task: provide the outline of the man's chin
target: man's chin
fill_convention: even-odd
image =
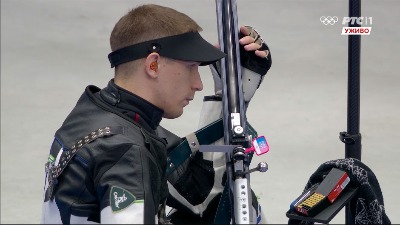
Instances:
[[[173,112],[164,112],[164,113],[163,117],[167,119],[174,119],[180,117],[183,113],[183,108],[182,110]]]

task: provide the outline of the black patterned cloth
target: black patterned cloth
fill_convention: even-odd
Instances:
[[[359,188],[356,195],[353,198],[350,203],[350,210],[351,208],[354,219],[353,224],[392,224],[385,212],[383,195],[378,181],[371,169],[360,161],[353,158],[346,158],[344,159],[340,159],[328,161],[319,166],[319,167],[311,176],[304,190],[309,189],[313,184],[321,183],[325,176],[329,173],[332,168],[340,169],[347,172],[347,173],[350,178],[350,185]],[[307,222],[290,219],[288,224],[307,224]]]

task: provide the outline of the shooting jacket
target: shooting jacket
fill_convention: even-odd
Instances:
[[[157,214],[162,208],[168,194],[165,172],[166,164],[166,142],[164,138],[160,138],[156,130],[164,112],[146,101],[116,86],[112,80],[106,88],[101,90],[94,86],[88,86],[69,115],[55,135],[46,166],[46,177],[44,191],[44,200],[42,218],[42,223],[110,223],[153,224],[158,222]]]

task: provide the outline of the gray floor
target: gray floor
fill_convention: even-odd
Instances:
[[[73,106],[87,84],[104,86],[113,74],[106,57],[109,52],[108,37],[115,22],[132,7],[148,1],[120,0],[111,1],[101,0],[43,1],[1,0],[1,223],[39,223],[41,210],[44,165],[53,135]],[[322,162],[344,157],[344,144],[338,140],[339,132],[346,130],[347,90],[347,36],[341,36],[341,19],[348,14],[348,1],[299,0],[239,0],[239,23],[254,25],[270,46],[273,57],[273,67],[249,107],[248,118],[257,130],[268,138],[271,148],[270,153],[255,160],[268,162],[270,169],[267,173],[252,175],[252,185],[261,201],[270,223],[287,223],[286,213],[290,203],[301,191],[310,175]],[[400,89],[400,77],[398,73],[400,32],[398,28],[400,0],[362,1],[362,16],[373,17],[371,36],[362,36],[361,87],[361,132],[363,136],[362,161],[372,169],[378,178],[384,195],[386,211],[393,223],[400,223],[399,202],[399,148],[400,109],[399,105]],[[164,1],[158,0],[152,2],[173,7],[190,15],[204,28],[203,36],[212,43],[217,41],[214,0],[197,1],[177,0]],[[207,68],[201,68],[205,89],[186,110],[182,117],[174,121],[164,120],[163,125],[179,135],[184,135],[196,129],[202,97],[213,92],[211,76]],[[323,25],[320,21],[320,16],[339,16],[340,22],[334,25]],[[345,223],[342,211],[331,223]]]

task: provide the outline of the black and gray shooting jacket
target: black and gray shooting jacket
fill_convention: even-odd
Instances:
[[[167,162],[166,141],[158,135],[156,130],[164,112],[143,99],[116,86],[112,79],[106,88],[101,90],[94,86],[88,86],[73,109],[55,135],[46,166],[46,174],[44,192],[44,201],[42,215],[42,223],[61,223],[65,224],[78,223],[110,223],[153,224],[158,222],[158,212],[165,202],[168,192],[165,171]]]

